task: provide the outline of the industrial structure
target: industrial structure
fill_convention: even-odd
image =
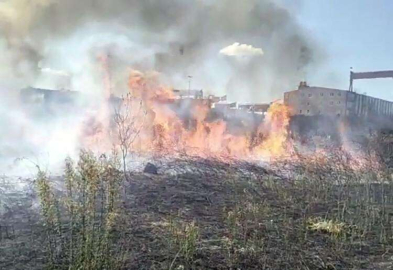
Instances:
[[[47,105],[48,106],[54,104],[56,105],[61,104],[71,104],[75,103],[80,94],[79,92],[66,90],[53,90],[37,88],[29,87],[20,90],[20,96],[22,101],[27,104]]]
[[[284,93],[284,104],[285,104],[292,108],[294,115],[306,115],[313,116],[317,115],[336,116],[359,116],[363,117],[380,116],[393,117],[393,102],[371,97],[353,92],[351,88],[350,91],[337,89],[320,87],[310,86],[305,82],[301,82],[297,90]],[[359,79],[363,76],[351,72],[351,87],[354,79]]]
[[[185,99],[189,98],[196,99],[203,99],[203,90],[181,90],[173,89],[173,91],[172,91],[176,98],[181,99]]]
[[[388,101],[372,97],[354,92],[353,85],[355,80],[393,77],[393,71],[359,72],[354,72],[350,71],[350,85],[349,90],[311,86],[305,82],[301,82],[296,90],[291,91],[284,93],[284,104],[289,106],[293,111],[293,115],[299,115],[316,116],[320,115],[327,116],[341,116],[378,117],[393,118],[393,102]],[[220,97],[212,95],[204,96],[203,90],[197,90],[189,88],[190,89],[181,90],[173,89],[173,97],[168,101],[176,107],[191,107],[202,104],[206,105],[216,113],[228,118],[242,116],[245,114],[262,115],[266,114],[270,106],[268,103],[242,104],[235,102],[232,103],[227,101],[227,95]],[[42,104],[46,109],[56,108],[60,105],[65,106],[75,104],[80,94],[79,92],[62,90],[58,91],[53,90],[39,89],[30,87],[21,90],[21,97],[25,104]],[[121,103],[121,99],[111,96],[111,103]]]
[[[255,103],[253,104],[239,104],[238,107],[240,110],[244,110],[251,113],[262,114],[266,114],[270,106],[270,104],[266,103]]]
[[[393,71],[387,70],[389,71],[384,71],[364,72],[350,72],[350,84],[349,91],[353,92],[353,86],[354,80],[367,79],[387,78],[393,78]]]

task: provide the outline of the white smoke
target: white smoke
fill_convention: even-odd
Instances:
[[[127,91],[127,77],[130,69],[145,71],[155,70],[166,76],[168,84],[176,88],[188,88],[188,75],[193,76],[192,88],[203,89],[206,94],[228,95],[229,100],[266,102],[279,97],[301,79],[307,67],[318,61],[318,50],[298,25],[293,14],[272,0],[253,0],[243,1],[221,0],[111,0],[2,0],[0,4],[0,86],[1,101],[16,94],[19,89],[28,86],[56,89],[70,89],[85,93],[89,102],[96,105],[102,101],[105,91],[103,66],[99,59],[103,55],[107,55],[113,93],[120,95]],[[18,158],[28,150],[35,153],[38,149],[60,158],[79,147],[77,138],[80,131],[80,122],[84,115],[59,109],[65,116],[59,120],[52,119],[51,115],[46,115],[39,121],[17,102],[0,102],[0,129],[5,131],[0,136],[0,160],[3,156]],[[237,57],[220,57],[220,49],[226,55]],[[237,56],[249,58],[245,61],[238,61]]]
[[[94,61],[90,50],[105,50],[112,55],[112,71],[116,86],[124,85],[124,68],[128,67],[145,70],[156,70],[167,75],[176,88],[186,88],[188,75],[192,75],[194,87],[211,90],[212,94],[228,94],[231,99],[242,99],[247,95],[250,102],[257,100],[266,102],[272,98],[279,98],[282,93],[304,78],[305,71],[309,65],[318,61],[319,51],[309,38],[305,38],[302,30],[296,22],[294,14],[272,0],[253,0],[243,1],[221,0],[152,0],[148,1],[130,0],[69,0],[65,1],[53,0],[7,0],[0,3],[0,37],[0,47],[3,39],[6,48],[0,51],[0,60],[5,54],[9,63],[0,67],[0,75],[3,68],[12,69],[10,73],[19,79],[23,77],[26,84],[34,84],[37,73],[37,65],[40,61],[50,68],[64,70],[74,76],[71,84],[80,90],[86,84],[86,80],[82,83],[77,82],[86,71],[92,71],[91,65]],[[264,53],[264,61],[253,61],[244,66],[227,59],[220,59],[217,54],[222,48],[240,40],[243,44],[234,44],[225,51],[230,54],[247,55]],[[84,63],[83,69],[77,67],[75,61]],[[245,79],[248,85],[239,86]],[[84,61],[89,53],[88,62]],[[253,48],[245,44],[253,44]]]
[[[41,68],[41,70],[44,74],[45,73],[57,76],[69,77],[70,75],[70,74],[62,70],[56,70],[49,68]]]

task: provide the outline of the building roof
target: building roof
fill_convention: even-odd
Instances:
[[[244,110],[250,112],[259,113],[263,113],[267,112],[270,106],[270,104],[266,104],[263,103],[259,104],[242,104],[238,106],[240,110]]]
[[[66,102],[73,102],[79,95],[80,97],[80,93],[76,91],[64,90],[53,90],[37,88],[29,87],[20,90],[20,94],[22,98],[22,99],[27,100],[30,98],[37,96],[42,96],[42,97],[45,101]]]
[[[302,86],[298,87],[298,89],[290,91],[287,92],[292,92],[302,90],[314,90],[331,91],[339,91],[348,92],[348,90],[344,90],[335,88],[331,88],[315,86]]]
[[[348,90],[344,90],[335,88],[331,88],[315,86],[308,86],[305,82],[301,82],[298,88],[298,89],[290,91],[285,92],[284,94],[287,93],[292,93],[301,90],[308,90],[308,89],[312,91],[315,90],[319,90],[328,92],[329,91],[337,91],[344,92],[356,95],[361,96],[369,97],[373,99],[386,101],[389,102],[393,102],[391,101],[390,101],[374,97],[365,94],[361,94],[356,92],[352,92]]]

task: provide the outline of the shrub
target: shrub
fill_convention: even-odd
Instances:
[[[111,158],[102,157],[97,158],[90,152],[82,151],[76,167],[71,159],[67,159],[65,163],[65,192],[60,191],[55,192],[51,186],[51,182],[45,172],[39,170],[37,177],[38,194],[41,202],[41,210],[44,222],[48,255],[47,261],[49,269],[118,269],[121,265],[120,255],[121,251],[115,247],[117,223],[120,213],[120,190],[122,179],[119,162],[115,152]]]

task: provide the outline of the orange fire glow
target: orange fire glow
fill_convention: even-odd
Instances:
[[[259,155],[266,156],[277,157],[281,157],[285,155],[289,147],[288,133],[291,113],[289,107],[279,103],[275,103],[270,106],[267,115],[265,124],[265,128],[268,132],[267,138],[260,145],[256,147],[256,151]]]
[[[262,124],[252,132],[243,132],[243,134],[231,134],[228,130],[228,123],[222,119],[214,120],[209,119],[209,114],[211,107],[210,101],[206,99],[191,99],[180,101],[176,99],[171,88],[162,86],[159,82],[156,74],[144,74],[133,70],[130,75],[129,80],[130,99],[122,101],[134,104],[127,106],[131,110],[143,105],[142,111],[147,112],[141,117],[130,117],[135,123],[128,124],[140,127],[137,131],[138,136],[133,143],[130,150],[139,154],[168,155],[184,154],[205,157],[228,157],[240,159],[256,159],[281,157],[287,154],[289,121],[291,115],[288,107],[279,103],[272,104]],[[188,102],[186,110],[180,106],[180,102]]]

